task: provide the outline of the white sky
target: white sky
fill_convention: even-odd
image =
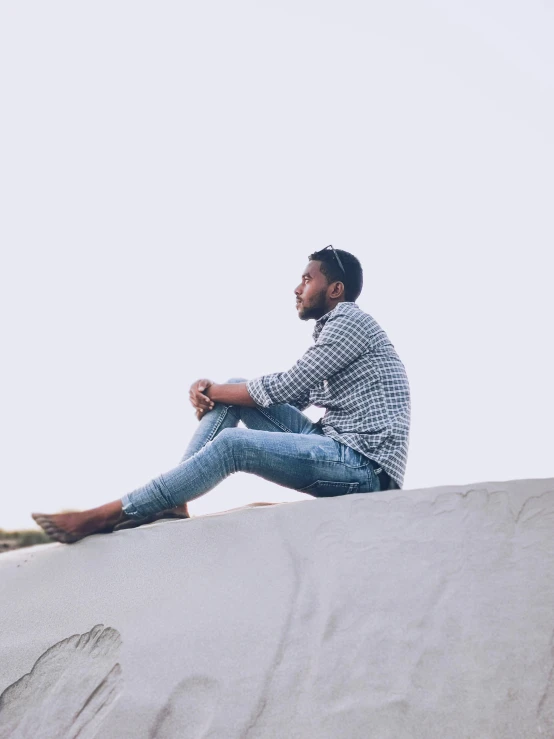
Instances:
[[[407,368],[412,392],[412,428],[405,488],[553,475],[552,253],[554,241],[554,3],[550,0],[439,2],[323,0],[176,2],[20,2],[4,0],[0,10],[0,134],[2,377],[1,419],[2,481],[0,528],[33,526],[29,512],[91,507],[118,498],[177,464],[197,423],[187,397],[191,382],[205,376],[217,382],[288,369],[310,344],[314,324],[297,319],[293,293],[310,252],[331,243],[360,257],[366,285],[358,303],[382,324]],[[240,473],[189,505],[194,515],[257,501],[306,500],[306,496]]]

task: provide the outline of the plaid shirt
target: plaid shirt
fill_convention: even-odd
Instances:
[[[386,334],[373,317],[362,311],[355,302],[341,302],[332,310],[316,321],[313,336],[315,342],[290,370],[258,377],[247,382],[247,390],[257,405],[266,407],[276,404],[288,403],[302,410],[311,405],[326,408],[325,414],[319,422],[325,435],[345,444],[376,462],[402,487],[407,460],[410,422],[410,390],[405,368]]]

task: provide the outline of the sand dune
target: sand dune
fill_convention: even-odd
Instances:
[[[0,738],[19,739],[49,737],[260,739],[416,739],[525,739],[554,737],[554,479],[479,484],[341,497],[245,508],[188,520],[159,522],[144,527],[91,537],[73,545],[49,544],[2,554],[0,560]]]

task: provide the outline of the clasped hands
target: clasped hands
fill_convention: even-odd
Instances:
[[[191,403],[196,411],[196,416],[198,420],[201,420],[205,413],[214,408],[214,402],[205,393],[210,386],[216,384],[208,379],[199,379],[190,386],[189,397]]]

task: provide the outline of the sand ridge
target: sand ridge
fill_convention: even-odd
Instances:
[[[281,736],[361,739],[470,738],[511,739],[554,736],[554,479],[499,482],[356,495],[240,509],[187,520],[164,521],[67,545],[52,544],[0,556],[0,584],[6,605],[0,615],[0,688],[9,699],[0,719],[22,715],[17,685],[23,676],[29,677],[54,644],[61,653],[82,638],[112,645],[87,684],[106,684],[106,709],[89,729],[103,737],[201,737],[233,739]],[[43,703],[36,697],[24,713],[28,716]],[[67,706],[80,702],[67,694]]]

